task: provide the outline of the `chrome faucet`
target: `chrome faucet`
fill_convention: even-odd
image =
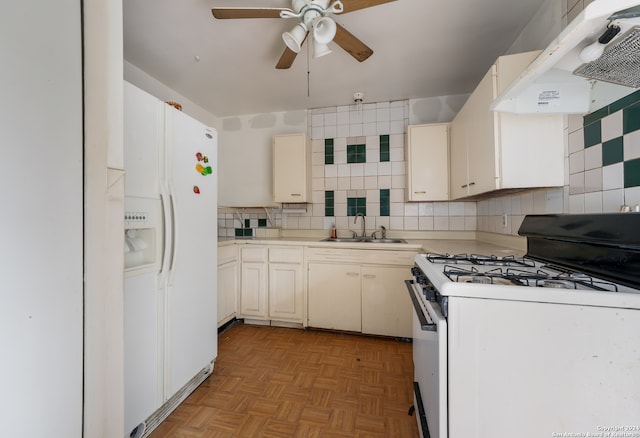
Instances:
[[[381,238],[384,239],[386,238],[386,227],[385,227],[381,225],[380,228],[380,230],[377,230],[372,233],[372,237],[375,239],[376,239],[376,235],[379,231],[381,234]]]
[[[365,222],[365,216],[363,213],[357,212],[354,218],[354,225],[356,222],[358,217],[361,217],[362,219],[362,232],[361,236],[364,237],[366,237],[365,230],[366,229]]]

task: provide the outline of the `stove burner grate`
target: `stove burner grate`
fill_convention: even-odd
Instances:
[[[524,257],[508,256],[504,256],[468,254],[457,254],[455,255],[447,254],[427,253],[426,258],[429,262],[434,263],[459,264],[464,264],[488,266],[515,266],[534,267],[536,263],[532,260]]]

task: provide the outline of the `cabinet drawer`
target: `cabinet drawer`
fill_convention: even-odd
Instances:
[[[237,260],[237,247],[234,243],[233,245],[229,245],[218,247],[218,265],[220,265],[232,261]]]
[[[308,261],[366,264],[393,265],[409,266],[413,265],[416,251],[380,250],[339,249],[325,248],[309,248],[307,254]]]
[[[274,263],[290,263],[301,264],[303,260],[303,251],[302,247],[270,247],[269,250],[269,262]]]
[[[244,262],[267,262],[267,248],[259,246],[246,246],[241,248],[241,260]]]

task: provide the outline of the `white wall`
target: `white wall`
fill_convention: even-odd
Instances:
[[[0,120],[1,143],[0,148],[0,200],[3,208],[0,217],[0,343],[2,358],[0,362],[0,384],[3,396],[0,412],[1,435],[9,437],[80,437],[82,433],[83,369],[83,285],[82,110],[81,2],[75,0],[4,2],[0,19],[3,38],[0,47],[2,66],[0,89],[3,101]]]

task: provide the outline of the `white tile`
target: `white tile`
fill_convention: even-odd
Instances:
[[[335,138],[337,135],[337,126],[333,125],[331,126],[325,126],[324,129],[324,137],[327,138]]]
[[[382,189],[387,189],[391,188],[391,175],[379,175],[378,178],[378,187]]]
[[[313,204],[312,207],[312,216],[315,217],[323,217],[325,213],[325,211],[324,204]]]
[[[602,142],[607,141],[620,136],[623,135],[623,111],[618,111],[601,119],[601,128]]]
[[[481,200],[483,201],[479,201],[476,203],[477,213],[478,216],[486,216],[488,213],[488,200]]]
[[[570,174],[578,173],[579,172],[583,172],[585,168],[584,150],[573,153],[569,158],[570,163],[569,164]]]
[[[324,178],[324,170],[325,166],[323,165],[313,165],[312,168],[312,178]]]
[[[389,131],[388,129],[389,134],[399,134],[405,132],[406,125],[404,121],[402,120],[398,120],[400,121],[391,121],[389,124]]]
[[[475,202],[464,202],[464,216],[471,216],[475,217],[477,214],[477,203]]]
[[[449,205],[449,215],[452,216],[464,216],[464,203],[462,202],[450,202]]]
[[[358,177],[351,177],[351,180],[350,185],[351,189],[364,189],[364,177],[360,176]]]
[[[462,216],[450,216],[449,219],[449,229],[452,230],[465,230],[465,218]]]
[[[324,159],[325,157],[324,152],[313,152],[312,155],[312,165],[320,165],[324,166]]]
[[[376,176],[365,176],[364,179],[364,188],[367,189],[377,189],[378,187],[378,177]]]
[[[346,152],[347,140],[347,136],[343,136],[335,138],[334,139],[334,153],[338,151],[341,152]]]
[[[338,171],[338,177],[347,177],[351,176],[351,164],[339,164],[337,165]]]
[[[419,204],[417,203],[406,203],[404,209],[404,216],[418,216],[419,214]]]
[[[325,137],[324,132],[324,128],[322,127],[313,127],[311,131],[311,135],[312,139],[324,139]]]
[[[392,230],[404,230],[404,218],[401,216],[391,216],[389,222],[389,229]]]
[[[316,139],[311,141],[312,151],[314,153],[320,153],[324,154],[325,150],[325,144],[323,140],[319,139]]]
[[[347,191],[345,190],[338,190],[334,192],[334,202],[337,203],[342,203],[346,204],[347,202]]]
[[[345,138],[349,136],[350,130],[350,125],[346,124],[342,125],[340,123],[337,127],[336,138]]]
[[[585,171],[585,193],[601,192],[603,188],[602,168],[599,168]]]
[[[391,174],[394,176],[402,176],[406,175],[406,166],[404,161],[392,161],[391,164]]]
[[[363,123],[362,133],[366,136],[369,135],[376,134],[377,132],[377,123],[375,122],[371,122],[369,123]]]
[[[449,215],[449,203],[445,202],[435,202],[433,203],[434,209],[434,216],[438,217],[447,216]]]
[[[389,137],[389,142],[390,148],[404,148],[404,142],[405,138],[404,133],[400,133],[402,134],[390,134]]]
[[[570,195],[579,194],[584,193],[585,186],[584,179],[584,172],[580,172],[570,176]]]
[[[591,193],[585,193],[584,198],[584,203],[585,213],[601,213],[603,210],[602,192],[595,192]]]
[[[568,115],[567,117],[568,121],[567,119],[568,132],[571,133],[583,127],[583,120],[584,120],[582,115],[572,114],[574,115]]]
[[[376,202],[371,202],[367,201],[366,208],[367,215],[368,217],[372,217],[379,216],[380,214],[380,203]]]
[[[379,122],[388,122],[391,120],[390,117],[390,109],[388,104],[386,105],[382,105],[377,107],[376,110],[376,121]]]
[[[312,200],[313,204],[322,204],[324,207],[325,197],[325,191],[323,190],[315,190],[313,191],[312,192]]]
[[[573,132],[568,135],[568,141],[569,153],[574,153],[580,151],[584,149],[584,138],[583,129]]]
[[[390,217],[386,216],[379,216],[375,218],[375,224],[377,228],[378,228],[382,226],[387,227],[385,228],[390,229]]]
[[[598,168],[602,167],[602,144],[598,144],[588,148],[584,150],[584,164],[585,170]]]
[[[584,194],[579,194],[575,195],[569,195],[569,213],[576,214],[584,213]]]
[[[614,190],[607,190],[603,192],[602,197],[602,206],[603,212],[619,212],[620,206],[624,204],[624,189],[616,189]]]
[[[346,216],[347,214],[347,204],[345,203],[335,203],[334,206],[334,212],[335,216]]]
[[[390,108],[390,120],[393,121],[404,121],[404,106],[395,105]]]
[[[628,188],[624,189],[625,204],[629,205],[633,207],[637,204],[640,204],[640,187],[630,187],[632,188]]]
[[[633,159],[640,158],[640,129],[631,133],[624,135],[624,159],[625,161]]]
[[[312,178],[312,190],[325,190],[325,178],[323,177],[321,178]]]
[[[391,162],[382,162],[378,164],[378,175],[392,175]]]
[[[446,217],[434,217],[434,230],[448,230],[449,228],[449,220],[448,216]]]
[[[624,186],[624,173],[623,162],[607,166],[602,167],[602,186],[603,190],[622,189]]]
[[[380,147],[380,136],[376,134],[374,135],[367,135],[365,139],[365,142],[366,150],[374,150],[379,151]]]
[[[405,194],[404,190],[400,189],[391,189],[390,192],[390,200],[392,203],[395,202],[403,203],[405,200]]]
[[[547,213],[547,203],[546,190],[538,190],[534,192],[533,191],[534,209],[534,213]]]
[[[324,168],[324,176],[327,177],[337,177],[338,175],[338,165],[332,164],[330,165],[325,165]]]
[[[433,230],[434,224],[434,220],[433,216],[426,217],[420,216],[418,219],[418,229],[421,230]]]
[[[347,190],[351,188],[351,178],[349,177],[338,177],[338,190]]]
[[[404,204],[399,202],[391,202],[390,205],[390,215],[393,216],[404,216]]]
[[[420,217],[429,216],[433,216],[434,214],[434,208],[433,203],[427,202],[422,202],[420,203],[419,204],[419,209],[418,213]]]
[[[364,164],[364,176],[377,176],[378,165],[375,163],[368,162]]]
[[[350,167],[350,174],[352,177],[357,176],[364,176],[364,164],[362,163],[354,163],[349,165]]]
[[[406,179],[405,175],[392,175],[392,182],[391,187],[395,189],[405,188],[406,186]]]
[[[406,217],[405,215],[404,220],[404,229],[407,230],[419,230],[419,224],[418,217]]]
[[[323,122],[325,127],[330,126],[336,126],[337,124],[337,113],[326,113],[325,115],[324,113],[324,118]]]
[[[349,135],[352,136],[362,136],[363,134],[363,126],[360,122],[356,124],[351,124],[349,128]]]
[[[312,127],[324,127],[324,115],[322,114],[315,114],[311,116]]]
[[[390,148],[390,161],[393,162],[397,162],[404,161],[404,149],[402,148]]]
[[[474,216],[465,216],[464,219],[464,229],[467,231],[473,231],[477,229],[477,218]]]
[[[376,122],[377,130],[377,134],[382,135],[388,134],[390,130],[390,122],[388,121],[378,121]]]
[[[356,125],[362,124],[363,122],[363,113],[360,109],[359,111],[355,105],[350,108],[349,115],[349,123],[351,126]],[[355,134],[358,135],[362,135],[360,134]]]
[[[338,181],[337,177],[332,177],[334,178],[325,178],[325,185],[324,189],[327,190],[337,190],[338,186],[337,180]]]
[[[553,214],[558,214],[563,213],[564,209],[564,188],[552,188],[546,190],[546,213]]]
[[[362,116],[363,123],[374,123],[377,121],[376,116],[376,112],[375,108],[363,108],[363,118]]]

